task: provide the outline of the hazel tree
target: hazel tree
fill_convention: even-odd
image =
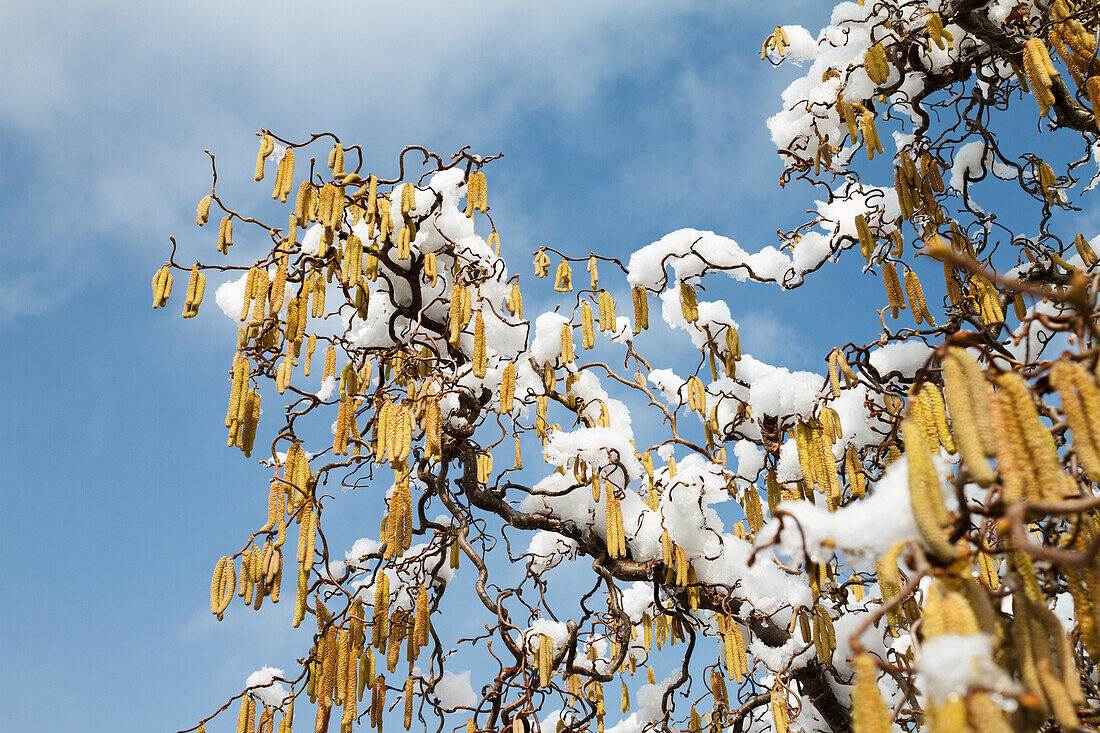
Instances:
[[[229,376],[226,443],[256,461],[269,479],[266,508],[214,565],[209,607],[219,619],[270,603],[290,603],[302,646],[297,669],[259,669],[226,703],[190,728],[247,731],[406,729],[446,731],[914,731],[1093,730],[1100,717],[1100,421],[1097,235],[1074,230],[1094,204],[1100,154],[1100,4],[1094,1],[870,0],[840,3],[816,37],[799,25],[778,26],[762,47],[762,61],[802,67],[767,124],[784,167],[779,185],[815,196],[811,217],[754,253],[713,232],[680,229],[622,259],[543,246],[534,253],[534,277],[499,237],[489,205],[492,161],[464,149],[449,158],[410,145],[392,161],[367,161],[362,147],[323,133],[298,143],[261,130],[255,180],[274,179],[272,197],[292,211],[273,224],[232,209],[214,184],[198,206],[197,225],[217,228],[222,264],[177,262],[177,247],[153,281],[154,307],[167,307],[174,279],[190,270],[182,315],[198,313],[209,273],[220,276],[215,305],[240,324]],[[739,326],[721,293],[731,287],[795,288],[841,257],[859,263],[862,290],[880,292],[873,342],[845,342],[820,355],[821,372],[790,371],[741,351]],[[235,264],[232,247],[242,237],[271,239],[268,253],[253,262]],[[548,298],[551,282],[557,307],[526,314],[521,286]],[[347,544],[328,528],[334,516],[362,526],[362,538]]]

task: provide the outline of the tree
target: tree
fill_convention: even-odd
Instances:
[[[485,170],[494,159],[462,150],[448,159],[414,145],[400,152],[396,175],[369,173],[362,149],[324,133],[297,144],[262,130],[255,180],[275,172],[273,198],[294,205],[286,226],[268,224],[231,209],[214,186],[198,207],[200,227],[218,207],[218,250],[227,255],[241,226],[270,235],[272,249],[250,265],[179,265],[174,254],[153,279],[154,308],[167,305],[175,270],[190,270],[183,317],[197,314],[210,269],[238,276],[217,288],[216,304],[241,323],[230,378],[227,442],[250,457],[260,435],[271,482],[267,522],[215,565],[210,610],[219,617],[279,599],[285,572],[304,640],[300,670],[260,670],[214,716],[235,706],[239,730],[284,730],[315,701],[317,730],[379,727],[392,714],[408,727],[454,730],[643,730],[990,730],[1079,729],[1100,720],[1100,491],[1100,338],[1096,244],[1072,229],[1089,197],[1083,170],[1100,161],[1098,2],[842,2],[816,39],[801,26],[778,26],[760,54],[774,64],[805,63],[768,125],[785,167],[779,185],[810,184],[819,200],[812,218],[755,254],[714,233],[680,229],[628,258],[538,249],[534,273],[556,291],[561,306],[529,320],[490,213]],[[737,326],[713,275],[791,287],[843,256],[885,284],[880,336],[868,344],[844,343],[823,356],[824,374],[789,371],[742,354]],[[345,510],[349,496],[368,496],[367,537],[344,549],[329,542],[324,520]],[[295,155],[330,146],[327,166],[294,185]],[[464,639],[450,619],[474,613],[483,631]],[[694,348],[688,360],[662,342],[686,336]],[[458,659],[474,671],[476,687],[453,670]]]

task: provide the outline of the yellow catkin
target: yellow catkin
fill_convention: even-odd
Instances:
[[[385,679],[383,675],[377,675],[372,684],[372,695],[370,709],[370,724],[381,733],[382,727],[383,715],[385,704],[385,696],[386,690]]]
[[[992,483],[993,475],[986,458],[995,453],[996,447],[988,401],[988,389],[980,368],[975,360],[962,349],[952,348],[943,360],[944,396],[949,411],[956,448],[972,480],[984,487]]]
[[[474,333],[474,349],[472,363],[472,370],[475,376],[479,378],[484,378],[487,367],[487,361],[485,335],[485,326],[481,310],[476,313]]]
[[[695,289],[686,282],[681,282],[679,286],[679,290],[682,313],[685,319],[689,323],[695,323],[698,319],[698,306]]]
[[[972,733],[966,721],[966,710],[964,698],[954,695],[939,705],[930,704],[927,713],[927,724],[931,733]]]
[[[520,318],[523,318],[523,301],[522,294],[519,288],[518,282],[513,282],[506,301],[506,306],[511,314]]]
[[[480,171],[475,171],[470,177],[467,183],[467,202],[466,215],[472,218],[474,210],[484,212],[488,209],[486,193],[486,179],[484,174]]]
[[[1058,199],[1057,194],[1058,180],[1051,166],[1044,162],[1039,164],[1038,171],[1038,181],[1040,190],[1044,197],[1048,205],[1056,203]]]
[[[762,526],[764,521],[759,494],[754,485],[750,485],[745,490],[743,505],[750,530],[754,534],[759,531]]]
[[[260,148],[258,152],[255,169],[255,181],[260,182],[264,176],[264,169],[266,158],[274,151],[274,142],[271,136],[265,132],[261,137]]]
[[[1085,267],[1092,267],[1097,263],[1098,259],[1095,252],[1089,243],[1082,234],[1078,233],[1075,237],[1074,242],[1075,248]],[[1098,90],[1100,92],[1100,77],[1094,77],[1097,82]]]
[[[343,147],[338,143],[334,143],[334,147],[329,152],[327,164],[334,174],[340,173],[344,171],[344,165],[345,157]]]
[[[1023,56],[1025,73],[1029,84],[1039,106],[1042,118],[1048,116],[1050,108],[1054,103],[1052,76],[1057,76],[1045,45],[1040,38],[1032,38],[1024,43]]]
[[[861,214],[855,217],[855,225],[862,256],[869,262],[873,255],[875,248],[875,242],[870,230],[865,216]]]
[[[852,495],[858,498],[863,498],[866,493],[866,477],[863,472],[862,463],[859,458],[857,449],[853,446],[849,446],[845,452],[845,473],[849,483],[849,487]]]
[[[436,257],[434,252],[429,252],[424,257],[423,269],[429,283],[433,288],[436,285],[438,276],[437,270]]]
[[[1011,733],[1013,729],[999,705],[985,692],[976,692],[967,695],[966,700],[967,719],[971,729],[979,733]]]
[[[906,307],[902,290],[895,267],[892,263],[884,261],[881,266],[886,294],[891,312],[891,317],[896,320],[900,314],[900,310],[905,309]]]
[[[549,257],[541,247],[536,254],[534,260],[535,270],[536,276],[542,278],[547,276],[549,271],[549,266],[551,262]]]
[[[928,309],[924,294],[918,278],[915,272],[910,269],[906,269],[905,274],[905,290],[909,301],[909,305],[916,322],[918,326],[924,322],[934,326],[935,322]]]
[[[547,419],[547,413],[548,399],[546,395],[539,395],[536,400],[536,418],[535,422],[536,432],[540,437],[546,436],[548,426]]]
[[[587,350],[593,348],[594,344],[594,324],[592,310],[589,303],[586,301],[581,304],[581,319],[582,347]]]
[[[246,458],[250,457],[254,444],[257,426],[261,411],[261,396],[254,390],[250,390],[248,395],[245,418],[243,422],[243,429],[240,435],[241,439],[239,445]]]
[[[292,150],[286,149],[278,164],[277,172],[272,195],[272,200],[281,200],[281,203],[286,203],[287,198],[291,189],[292,185],[294,169],[294,155]]]
[[[853,733],[889,733],[892,729],[892,716],[883,698],[877,682],[878,668],[871,654],[863,652],[854,657],[852,664],[855,671],[855,678],[851,696],[852,705]]]
[[[642,286],[636,286],[632,288],[632,297],[634,308],[634,333],[637,334],[649,328],[649,319],[648,298],[647,291]]]
[[[190,273],[183,314],[183,318],[191,318],[197,315],[204,296],[205,291],[206,277],[204,273],[200,272],[198,262],[193,267]]]
[[[241,703],[238,714],[237,727],[237,733],[253,733],[249,726],[249,697],[246,695],[241,698]]]
[[[558,266],[556,273],[554,290],[560,293],[571,292],[573,288],[572,281],[572,271],[567,260],[563,259]]]
[[[1001,411],[1011,410],[1026,447],[1027,463],[1035,478],[1033,485],[1039,495],[1027,497],[1033,499],[1056,501],[1077,492],[1076,484],[1062,471],[1053,437],[1043,424],[1026,383],[1019,375],[1010,372],[1000,375],[995,379],[999,394],[1003,392],[1006,398],[1000,401]]]
[[[770,706],[775,733],[788,733],[788,728],[789,722],[786,701],[786,692],[778,678],[771,689],[770,702]]]
[[[951,523],[944,503],[942,491],[930,451],[919,426],[912,419],[908,418],[902,422],[902,430],[908,463],[910,498],[915,520],[923,538],[937,558],[944,562],[954,560],[956,556],[956,547],[948,540]]]
[[[1088,98],[1094,114],[1100,113],[1100,75],[1095,75],[1086,79],[1085,85]]]
[[[829,664],[832,660],[833,653],[836,648],[836,641],[835,630],[831,617],[826,609],[819,605],[814,610],[813,638],[818,658],[825,664]]]
[[[216,564],[211,582],[210,595],[210,602],[211,612],[215,615],[219,613],[219,608],[221,599],[222,585],[227,558],[222,556]]]
[[[303,181],[300,185],[297,192],[295,202],[295,209],[292,219],[296,227],[305,227],[310,220],[309,209],[310,196],[313,189],[309,181]],[[293,238],[289,240],[294,242]]]
[[[943,395],[938,386],[929,382],[925,382],[920,391],[920,395],[932,417],[939,443],[949,454],[955,454],[957,450],[947,420],[946,407]]]
[[[414,708],[414,679],[411,675],[407,678],[404,690],[404,706],[403,725],[406,730],[410,730],[411,726]]]
[[[598,260],[594,254],[590,254],[586,269],[590,276],[591,290],[598,290],[598,282],[599,278],[598,271]]]
[[[438,399],[433,397],[429,399],[425,409],[424,417],[422,426],[425,432],[425,443],[424,450],[426,455],[437,461],[442,458],[442,417]]]
[[[745,641],[739,627],[730,616],[724,623],[723,637],[725,657],[725,662],[728,678],[735,681],[739,685],[748,672]]]
[[[209,213],[212,200],[212,195],[208,194],[201,199],[197,207],[196,214],[196,224],[201,227],[205,225],[209,219]]]
[[[606,491],[606,508],[605,506],[608,553],[611,558],[621,558],[626,556],[625,535],[623,521],[623,517],[619,500],[613,489],[609,484]]]
[[[872,82],[878,85],[885,84],[889,75],[889,68],[884,49],[881,42],[879,42],[870,47],[864,56],[864,64],[865,70]]]
[[[1049,377],[1051,385],[1057,390],[1061,399],[1062,409],[1073,438],[1073,449],[1081,466],[1091,481],[1100,483],[1100,391],[1085,368],[1078,363],[1060,359],[1053,364]]]
[[[349,666],[350,644],[350,636],[347,630],[341,628],[337,630],[336,673],[335,673],[334,700],[335,704],[339,705],[343,703],[347,685],[347,678]]]
[[[561,349],[561,358],[563,362],[567,364],[572,363],[576,359],[574,348],[572,334],[572,329],[571,325],[567,323],[563,323],[561,329],[560,345]]]
[[[601,332],[611,331],[614,332],[616,327],[615,304],[611,295],[606,291],[601,291],[598,298],[599,314],[599,322]]]
[[[169,265],[166,263],[156,274],[152,280],[153,298],[153,309],[164,307],[167,303],[172,288],[173,278]]]
[[[220,224],[217,251],[227,255],[229,247],[233,245],[233,231],[232,218],[227,215],[222,218]]]
[[[982,550],[978,550],[976,557],[979,573],[979,578],[984,585],[991,590],[996,590],[999,586],[999,576],[996,561],[991,553]]]
[[[544,634],[539,634],[537,643],[536,656],[539,679],[539,685],[546,688],[550,683],[552,672],[554,649],[553,643],[551,638]]]
[[[863,135],[865,147],[867,151],[869,160],[873,160],[875,153],[883,154],[884,149],[878,135],[875,123],[875,115],[869,111],[865,111],[860,117],[859,123],[860,129]]]
[[[828,358],[828,376],[830,384],[830,391],[833,397],[839,397],[841,393],[839,367],[837,361],[839,350],[835,348],[830,351]]]

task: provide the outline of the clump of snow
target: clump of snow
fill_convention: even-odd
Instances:
[[[562,560],[575,558],[578,548],[577,542],[571,538],[565,537],[549,531],[538,531],[532,538],[526,553],[531,556],[529,563],[533,571],[540,574],[558,565]]]
[[[245,685],[249,692],[260,702],[265,706],[272,708],[281,709],[289,694],[287,688],[281,683],[274,680],[283,677],[284,671],[278,668],[265,666],[247,676]]]
[[[313,255],[319,254],[321,241],[323,237],[324,227],[321,223],[316,223],[309,227],[300,240],[302,254]]]
[[[379,541],[371,538],[360,538],[354,542],[350,550],[346,552],[345,559],[349,568],[355,569],[360,558],[376,554],[380,551],[382,546]],[[366,567],[365,563],[362,567]]]
[[[934,349],[919,341],[906,341],[898,343],[887,344],[872,351],[869,357],[869,363],[884,377],[895,372],[906,378],[912,378],[920,368],[924,366]]]
[[[965,696],[971,688],[1003,692],[1015,690],[1015,684],[994,661],[992,639],[984,633],[964,635],[950,633],[935,636],[921,644],[917,661],[917,686],[936,705],[942,704],[954,694]]]
[[[562,650],[569,638],[568,629],[566,624],[548,619],[539,618],[535,620],[524,633],[525,645],[532,658],[539,645],[539,636],[543,635],[549,637],[553,645],[555,655]]]
[[[735,241],[710,231],[691,229],[679,229],[634,252],[628,261],[628,280],[632,285],[645,287],[651,290],[661,290],[669,283],[664,267],[671,266],[676,281],[680,282],[707,272],[721,271],[737,281],[743,281],[751,277],[761,280],[783,283],[796,274],[791,258],[774,247],[768,246],[751,255]]]
[[[558,313],[548,312],[538,316],[535,322],[535,337],[530,346],[530,355],[540,365],[546,362],[554,362],[561,354],[561,344],[562,326],[569,323],[568,319]]]
[[[866,497],[831,512],[825,506],[802,501],[780,503],[776,509],[790,515],[772,518],[758,534],[757,545],[766,546],[778,535],[784,552],[793,557],[801,557],[804,549],[811,559],[822,563],[831,559],[837,549],[843,550],[858,558],[877,559],[898,541],[921,538],[912,511],[909,492],[907,462],[904,456],[892,464]]]
[[[219,285],[215,293],[215,301],[224,314],[230,319],[237,320],[243,307],[244,295],[247,273],[234,280],[230,280]]]
[[[551,465],[566,467],[575,459],[581,460],[619,488],[625,488],[629,481],[642,477],[644,470],[635,454],[630,435],[619,427],[597,427],[567,431],[556,431],[550,437],[544,449],[544,459]]]
[[[734,446],[733,452],[737,462],[737,470],[740,475],[751,480],[763,469],[765,456],[763,451],[750,441],[738,441]]]
[[[752,383],[749,393],[749,402],[755,415],[785,416],[797,414],[807,420],[812,416],[815,400],[823,384],[823,378],[815,373],[803,371],[791,372],[783,368],[779,368]]]
[[[802,61],[814,58],[818,53],[817,40],[802,25],[784,25],[782,27],[789,44],[785,51],[786,57],[794,61]]]
[[[434,689],[435,694],[443,708],[450,711],[460,708],[474,708],[477,703],[477,697],[474,692],[470,680],[471,671],[467,670],[457,674],[446,669],[441,679],[436,684]]]
[[[323,402],[331,398],[335,391],[337,386],[337,379],[333,375],[325,378],[319,390],[316,394],[316,397]]]

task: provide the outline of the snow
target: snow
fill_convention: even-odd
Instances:
[[[330,376],[325,378],[319,390],[316,394],[317,398],[322,401],[328,401],[335,392],[338,383],[336,376]]]
[[[235,280],[231,280],[219,285],[215,293],[215,301],[224,314],[232,320],[238,320],[243,307],[244,289],[247,277],[247,272]]]
[[[532,571],[540,574],[556,566],[564,559],[572,560],[576,557],[578,546],[575,540],[547,531],[539,531],[532,537],[526,553],[532,556],[529,561]]]
[[[824,378],[814,373],[803,371],[791,372],[784,368],[779,368],[751,383],[749,394],[749,402],[752,407],[754,415],[780,417],[796,414],[807,420],[812,416],[815,400],[824,383]]]
[[[1015,692],[1016,686],[993,660],[993,643],[989,636],[981,633],[966,635],[948,633],[932,637],[921,644],[917,658],[917,684],[919,689],[937,705],[943,703],[954,694],[963,696],[972,688],[1002,692]]]
[[[884,475],[869,491],[870,495],[831,512],[821,504],[782,501],[776,509],[791,516],[772,518],[758,534],[757,545],[765,546],[778,534],[785,553],[792,557],[801,558],[804,551],[811,559],[822,563],[832,558],[837,550],[843,550],[857,558],[878,559],[895,543],[907,539],[921,539],[912,511],[909,493],[907,462],[904,456],[888,467]]]
[[[246,679],[245,686],[257,700],[267,707],[281,709],[284,702],[289,697],[289,692],[283,684],[273,680],[284,677],[284,670],[277,668],[266,666],[250,674]]]
[[[907,341],[905,342],[893,343],[874,349],[869,356],[869,362],[878,372],[884,378],[895,372],[906,378],[914,377],[918,369],[924,366],[932,354],[933,349],[920,341]]]
[[[802,25],[784,25],[782,27],[789,44],[785,51],[787,58],[797,62],[811,59],[817,54],[817,40]]]
[[[628,280],[632,285],[645,287],[651,290],[659,290],[669,283],[665,268],[672,266],[675,281],[681,282],[710,271],[722,271],[735,280],[743,281],[751,277],[764,281],[783,282],[786,276],[796,274],[790,258],[772,246],[765,246],[758,253],[750,254],[735,241],[710,231],[691,229],[679,229],[632,253],[628,263]]]
[[[737,461],[736,465],[738,473],[742,476],[751,480],[763,469],[765,454],[759,447],[748,441],[737,441],[734,446],[733,453]]]
[[[353,569],[357,568],[356,562],[362,557],[372,555],[380,552],[382,545],[380,541],[370,538],[360,538],[353,543],[352,547],[345,555],[345,559],[349,567]],[[366,564],[357,567],[366,568]]]
[[[458,708],[472,708],[476,706],[478,699],[473,690],[470,679],[471,671],[467,670],[460,673],[445,670],[441,678],[436,684],[434,689],[435,695],[444,709],[452,711]]]
[[[534,659],[534,653],[538,648],[540,635],[549,637],[553,645],[555,655],[563,649],[568,639],[568,629],[566,624],[548,619],[536,619],[524,633],[525,644],[530,657]]]
[[[529,349],[531,357],[541,366],[544,362],[554,362],[561,356],[561,344],[562,326],[569,323],[568,319],[558,313],[548,312],[538,316],[535,323],[535,337]]]
[[[317,255],[320,250],[320,244],[323,237],[324,227],[321,223],[315,223],[307,229],[305,233],[300,240],[301,250],[303,254],[312,255]]]

